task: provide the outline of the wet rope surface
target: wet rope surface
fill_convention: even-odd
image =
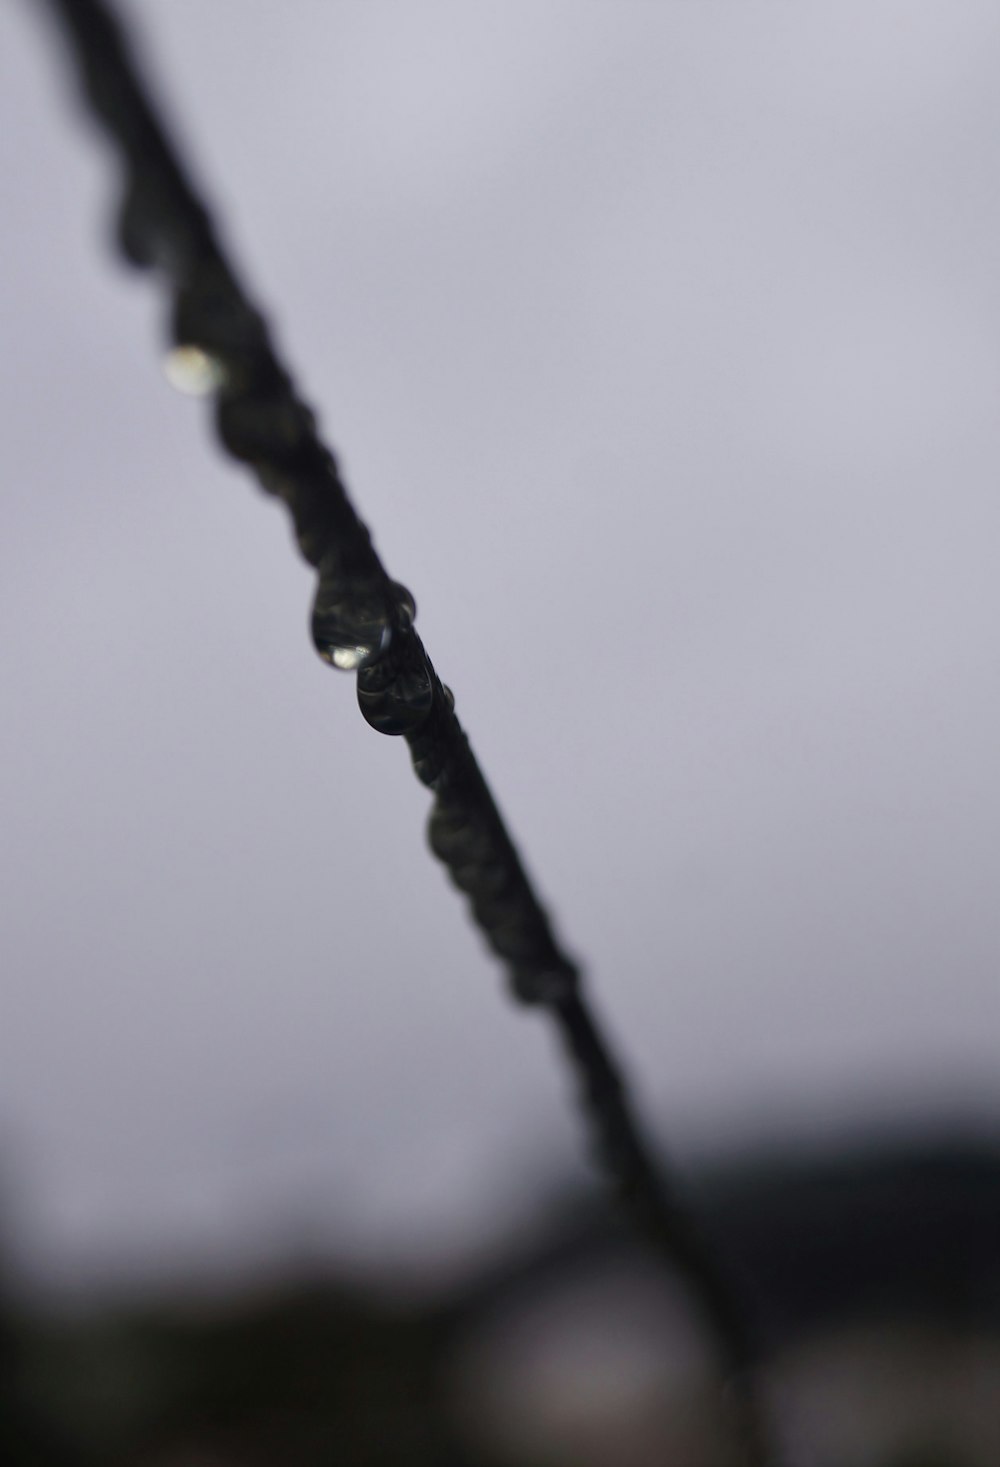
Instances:
[[[415,605],[408,591],[389,577],[345,491],[334,456],[318,436],[315,419],[273,348],[264,319],[242,287],[202,204],[141,82],[120,25],[103,0],[47,0],[70,44],[91,109],[123,156],[124,184],[118,219],[119,247],[132,264],[157,270],[169,286],[172,310],[170,370],[190,387],[212,394],[216,429],[226,452],[251,467],[262,487],[287,505],[302,555],[319,573],[311,627],[317,651],[332,664],[357,673],[357,697],[363,717],[380,733],[406,738],[417,776],[433,793],[428,830],[430,846],[468,902],[475,922],[506,969],[516,999],[550,1013],[572,1062],[598,1162],[652,1249],[684,1279],[714,1340],[742,1460],[750,1467],[773,1463],[753,1382],[754,1359],[745,1310],[709,1243],[669,1187],[637,1125],[621,1075],[583,993],[578,966],[560,945],[524,868],[454,711],[454,700],[437,675],[414,627]]]

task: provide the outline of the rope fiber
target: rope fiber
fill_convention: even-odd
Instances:
[[[505,968],[514,997],[549,1014],[559,1032],[575,1073],[596,1159],[651,1249],[682,1278],[698,1307],[715,1346],[740,1459],[751,1467],[775,1462],[755,1384],[755,1356],[745,1303],[710,1242],[668,1182],[642,1134],[619,1069],[583,992],[579,968],[556,938],[455,713],[453,697],[436,674],[415,627],[414,598],[384,570],[368,530],[350,503],[334,456],[318,435],[315,419],[273,347],[265,321],[238,279],[213,223],[142,83],[120,23],[103,0],[47,0],[68,41],[92,111],[122,155],[124,184],[118,219],[119,248],[130,263],[158,271],[170,289],[174,362],[178,371],[194,372],[213,397],[215,426],[226,453],[250,466],[264,490],[284,501],[302,553],[319,574],[312,615],[312,635],[319,654],[338,668],[356,671],[360,711],[373,729],[407,740],[416,775],[433,794],[428,829],[430,847],[466,898],[475,922]]]

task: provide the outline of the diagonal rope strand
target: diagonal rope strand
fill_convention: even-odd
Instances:
[[[754,1384],[755,1356],[744,1306],[710,1244],[657,1165],[635,1119],[624,1081],[584,995],[578,966],[561,946],[517,852],[455,713],[453,697],[435,673],[414,625],[415,605],[407,590],[389,577],[347,495],[335,458],[319,436],[314,417],[276,353],[263,318],[243,288],[136,70],[122,29],[104,0],[47,0],[70,43],[90,107],[123,157],[124,189],[117,222],[121,251],[135,265],[157,269],[169,286],[172,310],[171,373],[193,389],[212,393],[217,432],[227,453],[249,465],[263,488],[287,505],[302,554],[319,574],[312,616],[313,639],[320,655],[339,668],[356,671],[358,703],[367,722],[382,733],[406,738],[417,777],[433,792],[428,831],[430,847],[468,900],[474,920],[506,970],[516,999],[550,1013],[575,1071],[598,1162],[651,1248],[688,1286],[714,1342],[742,1458],[748,1467],[762,1467],[773,1461]]]

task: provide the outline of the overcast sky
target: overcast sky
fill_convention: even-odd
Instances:
[[[178,128],[391,571],[416,593],[420,628],[529,862],[665,1137],[683,1161],[760,1136],[820,1137],[918,1114],[994,1118],[1000,1108],[1000,576],[1000,9],[989,0],[847,4],[430,0],[136,0],[127,7]],[[379,1261],[441,1258],[504,1221],[548,1173],[585,1174],[566,1082],[542,1021],[516,1011],[422,838],[427,802],[401,745],[373,734],[357,712],[352,681],[317,660],[306,632],[313,577],[294,552],[283,512],[214,449],[202,405],[175,394],[162,377],[164,298],[149,277],[127,272],[107,245],[117,168],[76,107],[55,39],[29,0],[0,6],[0,421],[6,469],[0,557],[4,1012],[0,1035],[0,1175],[22,1265],[38,1278],[133,1276],[249,1258],[287,1240]]]

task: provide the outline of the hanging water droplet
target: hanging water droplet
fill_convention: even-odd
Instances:
[[[332,593],[321,583],[317,593],[312,616],[312,634],[315,647],[321,657],[332,665],[344,671],[357,670],[377,663],[388,649],[392,634],[384,598],[379,588],[370,591],[338,587]]]
[[[424,656],[408,648],[398,659],[394,652],[377,665],[364,669],[359,675],[357,692],[359,707],[368,724],[383,734],[397,736],[413,732],[426,720],[433,703],[433,687],[430,670]]]
[[[453,711],[455,704],[455,700],[453,692],[448,685],[442,684],[442,692],[448,708]]]
[[[243,378],[256,366],[268,366],[266,331],[262,320],[242,295],[238,286],[223,263],[218,261],[210,264],[202,262],[192,278],[178,288],[174,296],[170,325],[170,339],[181,349],[195,344],[202,352],[225,364],[228,371]]]
[[[194,396],[204,396],[222,386],[226,377],[225,367],[219,358],[195,345],[180,345],[172,348],[166,355],[164,369],[168,382],[180,392]]]

